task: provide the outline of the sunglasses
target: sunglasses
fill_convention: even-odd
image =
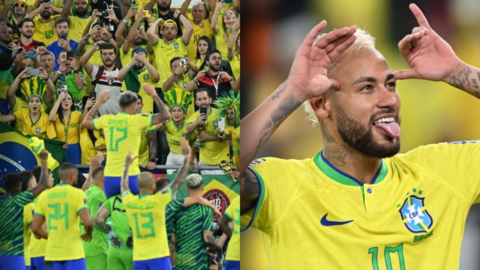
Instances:
[[[26,4],[22,3],[17,3],[13,6],[18,7],[26,7]]]

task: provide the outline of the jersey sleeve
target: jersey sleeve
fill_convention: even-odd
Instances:
[[[108,210],[110,214],[112,213],[112,209],[113,199],[114,201],[117,197],[115,196],[110,198],[103,204],[103,207]]]
[[[45,196],[39,196],[34,212],[34,214],[44,217],[45,217],[45,203],[46,201]]]
[[[104,116],[102,116],[102,117],[94,119],[93,120],[93,125],[95,129],[95,130],[99,130],[103,129],[104,125],[104,121],[106,117]]]
[[[480,203],[480,141],[463,141],[459,142],[434,144],[419,147],[403,155],[396,156],[401,160],[412,162],[419,170],[427,170],[438,175],[438,177],[445,180],[447,184],[451,186],[466,198],[469,203]]]
[[[133,118],[134,124],[142,128],[152,126],[153,115],[149,114],[136,114],[138,115],[134,115]]]
[[[172,191],[170,187],[163,189],[155,194],[155,198],[156,202],[162,206],[166,206],[167,204],[173,200],[173,196]]]
[[[27,226],[28,225],[32,224],[33,220],[33,216],[35,208],[35,204],[33,202],[28,204],[24,207],[24,222]]]
[[[236,201],[232,201],[232,205],[231,203],[228,208],[225,210],[224,215],[226,215],[230,220],[234,220],[234,209],[235,207],[233,203]]]
[[[87,199],[84,191],[80,190],[77,190],[76,202],[76,209],[77,213],[84,209],[88,209]]]
[[[13,200],[14,200],[16,204],[22,207],[32,202],[33,202],[33,192],[30,190],[23,192],[15,196],[13,196]]]
[[[25,116],[24,111],[26,109],[21,109],[23,110],[19,110],[13,113],[13,114],[16,118],[17,123],[19,121],[24,121],[24,114]]]

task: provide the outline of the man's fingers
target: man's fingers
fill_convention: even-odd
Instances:
[[[322,49],[326,48],[329,44],[334,42],[345,37],[351,36],[356,31],[356,27],[343,27],[345,28],[338,29],[326,34],[320,38],[315,42],[315,46],[321,49]]]
[[[403,56],[405,56],[409,54],[411,50],[413,50],[417,45],[420,40],[426,35],[428,35],[429,30],[425,28],[421,28],[420,31],[417,32],[406,36],[398,43],[398,47]]]
[[[331,61],[333,61],[342,53],[355,42],[356,38],[356,36],[354,35],[350,35],[350,36],[333,49],[332,51],[328,53],[329,58],[330,56]]]
[[[431,28],[426,18],[422,12],[418,7],[416,4],[410,4],[409,7],[412,12],[416,18],[419,25],[423,27],[425,27],[431,29]]]
[[[401,70],[393,72],[396,79],[401,80],[413,78],[418,78],[418,73],[413,69],[404,69],[406,70]]]
[[[327,24],[328,23],[324,20],[323,20],[312,29],[306,37],[302,45],[302,47],[307,46],[307,47],[311,47],[317,35],[324,29]]]

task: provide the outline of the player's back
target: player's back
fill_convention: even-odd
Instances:
[[[480,192],[479,166],[470,166],[469,160],[478,160],[480,144],[460,145],[439,144],[416,149],[406,154],[384,159],[372,184],[364,184],[338,169],[322,157],[320,153],[312,159],[300,160],[286,160],[270,158],[256,160],[249,167],[258,177],[261,189],[256,207],[242,216],[242,226],[250,225],[259,229],[267,248],[267,253],[273,269],[294,269],[299,266],[309,269],[380,269],[386,265],[388,269],[458,269],[461,244],[466,217],[472,203],[477,203]]]
[[[108,156],[105,169],[105,176],[121,176],[122,170],[117,168],[123,168],[125,156],[127,155],[129,151],[132,151],[133,155],[138,155],[139,151],[142,131],[143,127],[151,126],[152,122],[152,115],[132,115],[122,112],[115,115],[105,115],[93,121],[95,129],[103,129],[105,138]],[[138,175],[140,172],[138,166],[138,159],[135,159],[129,169],[129,175]]]
[[[133,251],[133,261],[156,259],[169,256],[169,250],[167,240],[165,221],[165,207],[171,200],[172,196],[170,187],[152,195],[134,195],[129,192],[123,193],[123,204],[126,211],[129,222],[132,229],[134,246]]]
[[[45,261],[63,261],[80,259],[85,257],[83,245],[80,235],[80,217],[78,213],[81,211],[88,211],[86,198],[83,191],[68,184],[62,183],[48,190],[39,200],[34,214],[42,215],[46,220],[47,230],[49,235],[47,241],[47,245],[45,255]]]

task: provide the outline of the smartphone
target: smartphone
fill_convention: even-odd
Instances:
[[[36,56],[36,55],[35,51],[31,51],[27,52],[25,57],[28,58],[34,59]]]
[[[225,130],[225,118],[223,117],[219,117],[218,120],[218,126],[223,133]]]
[[[29,69],[27,72],[28,75],[33,76],[38,76],[40,73],[40,69],[32,68],[33,69]]]
[[[186,64],[186,59],[179,59],[179,62],[181,66],[185,66]]]
[[[74,56],[74,52],[72,51],[67,51],[67,56],[66,54],[67,60],[72,60]]]
[[[68,88],[66,84],[65,84],[61,86],[61,91],[63,92],[67,92],[68,90]]]
[[[62,39],[67,40],[67,35],[65,34],[63,35],[62,35],[58,38]]]
[[[91,91],[89,94],[89,98],[96,98],[96,92],[95,91]]]
[[[102,43],[100,44],[99,45],[99,49],[112,49],[114,48],[113,44],[109,43]]]
[[[135,0],[133,0],[131,3],[131,8],[135,8],[138,9],[138,2]]]
[[[200,114],[205,114],[206,116],[207,112],[207,107],[200,107]]]

